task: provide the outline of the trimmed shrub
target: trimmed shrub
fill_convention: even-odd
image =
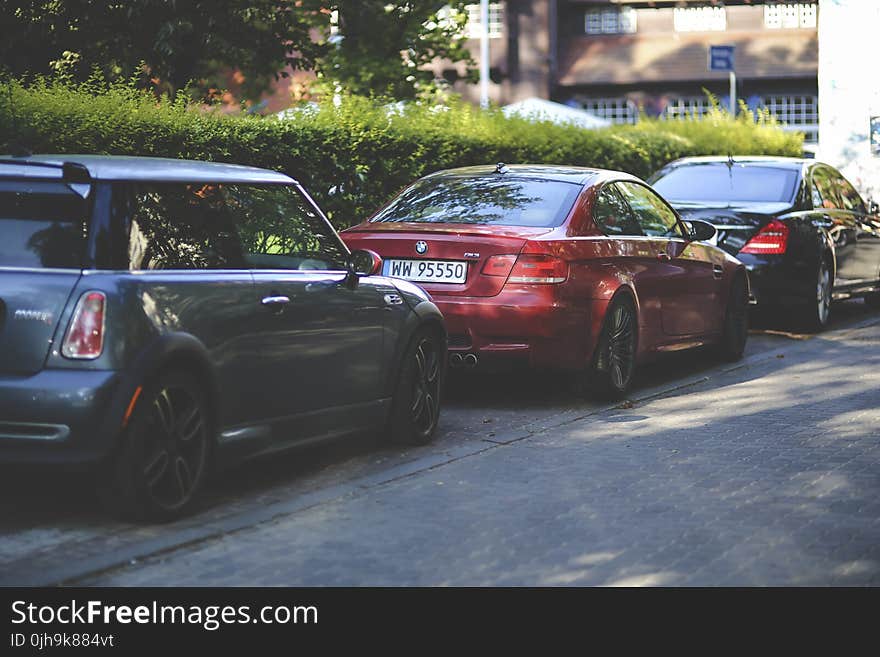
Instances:
[[[492,163],[554,163],[622,170],[644,178],[670,160],[687,155],[732,153],[800,155],[803,137],[765,124],[714,113],[703,120],[645,121],[635,126],[618,126],[594,131],[504,117],[499,110],[483,111],[463,103],[446,106],[409,105],[399,109],[378,106],[368,100],[354,97],[299,109],[286,118],[223,114],[188,104],[183,98],[157,100],[152,96],[125,86],[93,82],[77,85],[64,82],[39,80],[26,86],[19,82],[0,83],[0,148],[8,150],[10,143],[24,143],[32,152],[130,154],[211,160],[246,164],[283,171],[300,180],[340,229],[362,220],[402,186],[431,171],[468,165]]]

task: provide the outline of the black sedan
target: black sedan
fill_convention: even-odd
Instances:
[[[717,245],[743,262],[749,271],[752,292],[759,309],[789,311],[795,314],[801,327],[810,330],[821,329],[829,320],[831,301],[861,296],[873,305],[880,305],[880,218],[875,207],[868,208],[854,187],[834,168],[814,160],[774,157],[694,157],[673,161],[649,179],[654,187],[677,208],[685,219],[702,219],[717,227]]]
[[[329,222],[298,182],[279,172],[225,164],[151,158],[70,155],[0,158],[0,464],[97,465],[96,480],[105,500],[128,515],[166,519],[188,509],[214,464],[370,428],[384,432],[393,442],[419,444],[430,441],[437,426],[440,388],[446,359],[446,332],[441,314],[425,292],[409,282],[380,276],[381,258],[369,251],[350,253]]]

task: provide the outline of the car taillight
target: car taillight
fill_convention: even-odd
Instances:
[[[508,278],[508,283],[554,284],[564,282],[568,275],[568,262],[554,256],[533,254],[521,254],[517,258]]]
[[[103,292],[91,291],[83,293],[76,306],[72,320],[65,335],[62,345],[62,355],[68,358],[77,359],[94,359],[100,356],[103,350],[106,296]]]
[[[507,277],[517,259],[517,255],[496,255],[487,258],[482,268],[481,273],[488,276]]]
[[[789,232],[789,227],[784,223],[778,220],[772,220],[750,239],[740,251],[740,253],[754,254],[782,254],[786,251]]]

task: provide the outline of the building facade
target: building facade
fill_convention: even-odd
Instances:
[[[737,97],[754,110],[765,108],[788,129],[804,132],[809,143],[819,140],[818,74],[818,3],[802,1],[779,2],[757,0],[508,0],[490,3],[491,100],[504,105],[533,95],[580,107],[615,122],[636,122],[641,111],[652,116],[675,116],[706,111],[712,104],[706,92],[713,94],[722,106],[727,106],[729,90],[728,74],[708,71],[708,52],[711,45],[735,45]],[[479,4],[469,6],[469,46],[477,58],[479,54]],[[479,93],[474,87],[458,84],[455,88],[471,100]],[[454,83],[458,72],[446,68],[442,74]]]

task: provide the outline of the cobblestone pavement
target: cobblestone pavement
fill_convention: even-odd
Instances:
[[[880,325],[874,324],[787,343],[776,357],[758,359],[663,396],[563,419],[551,428],[484,433],[481,449],[453,450],[432,466],[382,471],[369,483],[337,491],[338,495],[245,527],[74,581],[94,585],[879,585],[880,576]]]

